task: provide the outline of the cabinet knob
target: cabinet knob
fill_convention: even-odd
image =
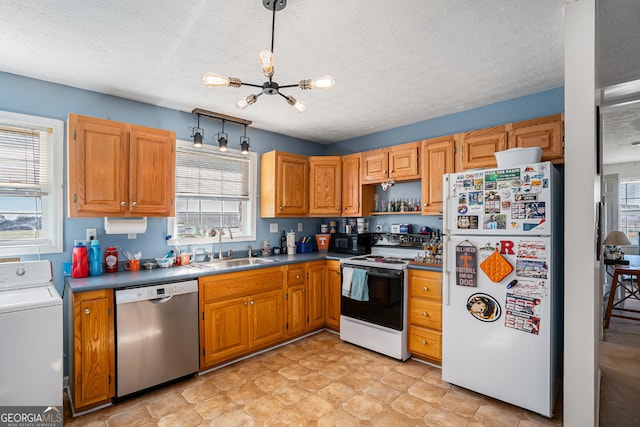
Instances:
[[[427,292],[428,291],[428,287],[424,286],[423,289],[424,292]]]
[[[346,207],[343,207],[343,210],[346,210]]]
[[[429,316],[427,315],[429,314],[425,311],[421,314],[425,317]]]
[[[294,278],[299,279],[300,277],[300,275],[296,275],[296,277]]]
[[[422,206],[425,206],[426,208],[427,204],[426,202],[422,204],[424,205]]]
[[[254,305],[254,301],[253,300],[249,303],[252,305]]]
[[[339,206],[335,209],[340,210],[340,207]]]
[[[248,302],[246,301],[244,301],[243,305],[246,307],[248,304]]]
[[[303,288],[302,293],[305,293],[307,291],[304,289]]]
[[[340,271],[338,271],[334,272],[338,275],[340,275]]]
[[[91,310],[89,308],[85,308],[84,310],[84,314],[88,314],[87,315],[91,313]]]
[[[423,345],[426,345],[427,343],[427,341],[423,339],[422,342]]]
[[[135,207],[137,206],[137,202],[133,202],[132,204],[134,208]]]
[[[281,206],[280,205],[279,210],[283,210],[283,207]]]
[[[126,206],[126,202],[122,201],[120,204],[121,207],[125,207]]]

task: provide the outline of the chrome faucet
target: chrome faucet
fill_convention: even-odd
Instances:
[[[232,233],[230,227],[226,226],[221,226],[218,230],[219,251],[218,255],[218,259],[220,260],[224,259],[223,256],[222,243],[222,239],[223,229],[225,228],[228,230],[230,239],[233,239]]]
[[[253,251],[253,249],[251,245],[248,245],[248,257],[251,258],[253,257],[252,249]]]

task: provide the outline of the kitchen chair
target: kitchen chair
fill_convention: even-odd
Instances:
[[[616,265],[609,294],[605,316],[605,321],[604,328],[609,328],[610,317],[616,317],[640,321],[640,317],[633,317],[620,314],[613,314],[612,310],[637,313],[640,314],[640,310],[636,310],[628,308],[616,307],[631,297],[640,301],[640,294],[638,286],[638,280],[640,277],[640,270],[636,267],[629,267],[620,265]],[[619,284],[623,289],[622,297],[618,301],[614,301],[616,298],[616,289]],[[627,277],[629,281],[627,286]],[[635,289],[634,287],[635,280]]]

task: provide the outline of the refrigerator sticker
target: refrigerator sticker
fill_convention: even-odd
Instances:
[[[483,229],[506,229],[506,214],[496,214],[495,215],[485,216],[484,220]]]
[[[477,293],[472,295],[468,298],[466,307],[470,314],[471,314],[478,319],[485,322],[492,322],[498,319],[501,314],[501,308],[498,302],[492,297],[483,293]]]
[[[474,179],[474,189],[477,190],[482,190],[483,186],[483,179],[481,178],[478,178]]]
[[[493,247],[490,242],[487,242],[484,246],[479,248],[480,256],[481,260],[483,261],[491,255],[492,255],[495,250],[495,249],[494,245]]]
[[[496,182],[485,182],[485,184],[484,188],[486,191],[493,190],[497,190],[497,186]]]
[[[501,204],[500,201],[500,197],[498,193],[494,191],[488,191],[485,195],[484,205],[485,207],[485,214],[495,214],[500,213],[500,208]]]
[[[457,210],[459,214],[466,214],[468,209],[467,206],[467,205],[462,204],[464,205],[459,205]]]
[[[458,218],[457,223],[458,229],[478,229],[478,216],[472,215],[459,215]]]
[[[516,259],[516,275],[520,277],[527,277],[539,279],[547,279],[548,273],[548,264],[544,261],[536,261],[532,260]]]
[[[464,241],[456,246],[456,284],[460,286],[477,287],[477,249],[470,241]]]
[[[515,168],[511,169],[495,170],[485,173],[485,181],[507,181],[521,178],[520,177],[521,172],[520,168]]]
[[[460,205],[467,204],[467,193],[460,193],[458,197],[458,202]]]
[[[539,221],[540,222],[534,223],[523,223],[523,231],[529,231],[539,226],[545,222],[545,220],[544,218]]]
[[[514,195],[514,201],[517,202],[537,202],[538,197],[537,194],[520,194],[520,193]]]
[[[483,193],[484,192],[480,191],[469,192],[469,205],[475,206],[476,205],[480,205],[480,207],[483,203]]]
[[[507,292],[505,306],[505,326],[533,334],[538,335],[540,324],[540,299],[523,296],[510,293]]]
[[[517,258],[531,259],[546,260],[546,247],[544,242],[538,241],[519,241],[517,248]]]
[[[546,213],[546,209],[545,202],[515,202],[511,204],[511,219],[530,219],[545,218]]]
[[[531,279],[527,279],[517,278],[517,284],[511,288],[511,292],[515,294],[527,297],[534,298],[542,298],[548,296],[548,291],[545,280]]]

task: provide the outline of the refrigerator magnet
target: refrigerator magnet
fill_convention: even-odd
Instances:
[[[455,246],[456,268],[456,285],[460,286],[477,287],[477,248],[470,241],[466,240]]]
[[[502,310],[498,302],[494,298],[487,294],[481,293],[475,293],[468,298],[466,306],[468,312],[476,318],[484,322],[493,322],[499,318]]]

